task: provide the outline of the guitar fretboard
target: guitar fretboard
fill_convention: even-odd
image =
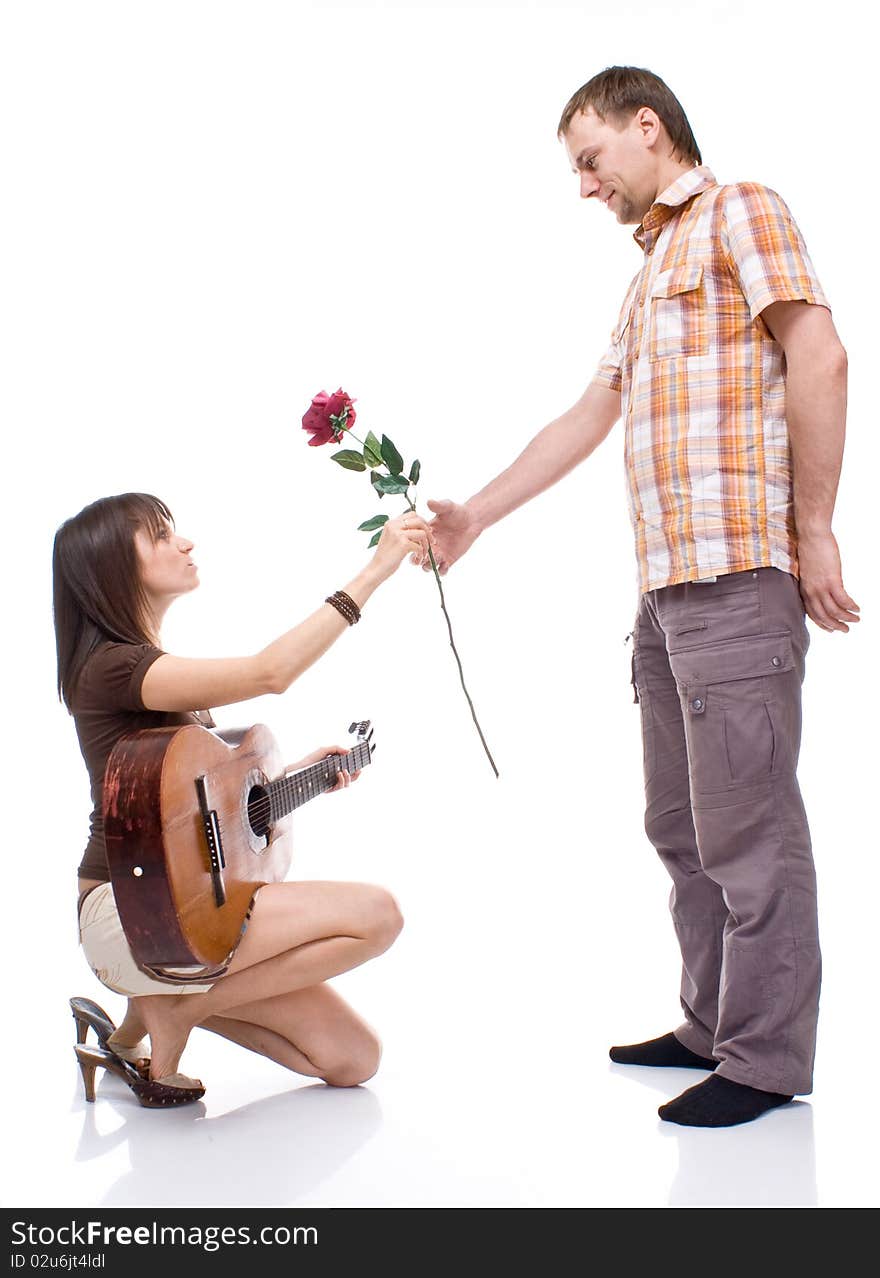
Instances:
[[[341,755],[331,755],[300,771],[283,776],[265,786],[270,804],[270,822],[275,822],[310,800],[334,787],[340,770],[352,772],[362,768],[371,762],[371,751],[369,743],[365,741],[360,743],[351,751]]]

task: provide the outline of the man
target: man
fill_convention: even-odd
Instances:
[[[648,835],[672,877],[671,910],[682,954],[682,1025],[660,1038],[611,1050],[612,1060],[636,1065],[690,1067],[714,1072],[658,1110],[663,1119],[697,1127],[744,1123],[811,1090],[821,964],[809,833],[795,774],[800,734],[800,695],[808,637],[804,612],[825,631],[847,631],[859,610],[842,585],[839,551],[830,527],[845,437],[846,358],[800,233],[780,196],[754,183],[720,186],[703,162],[681,105],[660,78],[641,68],[611,67],[591,79],[568,101],[558,131],[585,198],[599,200],[634,231],[644,260],[628,291],[608,350],[581,400],[537,435],[513,464],[463,505],[430,501],[440,572],[445,573],[485,529],[562,478],[593,451],[623,416],[626,465],[641,592],[634,637],[633,682],[642,717]]]

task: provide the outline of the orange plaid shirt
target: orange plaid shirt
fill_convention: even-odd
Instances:
[[[642,590],[771,565],[798,575],[790,448],[785,412],[784,355],[759,315],[772,302],[797,299],[828,307],[799,231],[784,201],[774,191],[752,182],[720,186],[706,166],[689,169],[659,195],[633,236],[645,252],[643,265],[629,287],[611,342],[594,377],[595,382],[621,393],[629,499]]]

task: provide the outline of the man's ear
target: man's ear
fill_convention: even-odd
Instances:
[[[634,121],[644,140],[651,145],[655,145],[660,136],[662,123],[656,112],[651,107],[640,107],[636,113]]]

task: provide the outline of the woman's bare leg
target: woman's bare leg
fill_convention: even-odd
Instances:
[[[383,889],[369,885],[323,882],[268,884],[257,893],[249,925],[226,974],[205,994],[145,996],[132,1000],[151,1037],[151,1077],[160,1078],[176,1072],[191,1029],[210,1017],[243,1006],[319,984],[384,952],[398,935],[403,922],[394,898]]]
[[[374,1030],[330,987],[324,984],[238,1007],[201,1022],[200,1026],[267,1057],[298,1073],[319,1078],[334,1086],[353,1086],[366,1081],[376,1072],[381,1054],[381,1044]]]

